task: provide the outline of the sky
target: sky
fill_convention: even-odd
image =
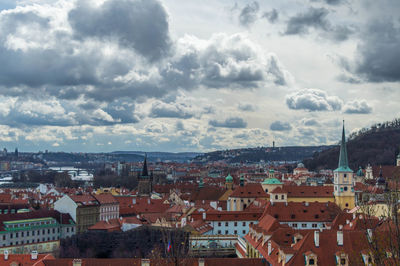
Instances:
[[[273,141],[279,146],[336,144],[340,139],[342,120],[345,120],[347,134],[379,122],[389,121],[400,116],[400,0],[275,0],[267,1],[187,0],[183,1],[169,0],[1,0],[0,5],[0,147],[25,151],[106,152],[118,150],[167,151],[176,152],[190,151],[205,152],[214,150],[246,147],[271,146]]]

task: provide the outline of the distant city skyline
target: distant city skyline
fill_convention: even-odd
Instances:
[[[0,148],[6,147],[12,153],[17,146],[19,151],[109,152],[118,150],[133,151],[204,152],[213,150],[263,146],[289,146],[337,144],[341,134],[341,121],[346,120],[346,134],[370,125],[400,117],[400,1],[342,0],[216,1],[125,0],[6,0],[0,2]]]

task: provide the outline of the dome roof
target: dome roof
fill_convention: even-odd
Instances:
[[[305,167],[303,163],[299,163],[297,166],[297,168],[305,168]]]
[[[273,184],[282,184],[284,183],[280,183],[282,182],[276,178],[267,178],[261,183],[264,184],[268,185]]]
[[[228,182],[233,182],[233,178],[229,173],[227,177],[226,175],[225,181]]]

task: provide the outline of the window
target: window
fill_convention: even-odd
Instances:
[[[67,233],[69,233],[69,227],[67,227]]]
[[[348,187],[346,185],[344,188],[344,191],[347,191],[348,189]]]
[[[27,236],[31,235],[30,234],[29,230],[27,233]]]
[[[307,224],[302,224],[303,229],[304,228],[307,227]]]
[[[55,228],[53,228],[52,232],[55,233]]]
[[[292,226],[296,228],[297,228],[298,224],[297,226],[297,223],[293,223],[293,225]]]
[[[19,237],[19,233],[17,231],[16,236],[17,239]]]
[[[307,264],[311,265],[315,265],[315,261],[312,257],[312,259],[309,259],[309,263]]]
[[[7,239],[6,238],[5,234],[4,236],[3,234],[3,240]]]
[[[50,234],[50,229],[48,229],[48,234]]]
[[[243,222],[242,225],[245,226],[246,226],[246,222]]]
[[[218,222],[218,226],[221,226],[221,222]]]
[[[13,233],[10,234],[10,239],[14,238],[13,237]]]
[[[234,230],[234,234],[237,235],[237,230]]]
[[[278,199],[278,195],[275,195],[275,199],[277,200]]]
[[[284,195],[281,195],[281,199],[284,200]]]
[[[225,226],[228,226],[228,222],[225,222]]]
[[[32,236],[36,235],[35,234],[35,231],[32,231]]]
[[[24,232],[21,232],[21,237],[24,237]]]
[[[244,230],[241,232],[244,234],[246,234],[246,231]]]
[[[225,230],[225,234],[227,235],[228,234],[228,230]]]
[[[42,232],[42,234],[45,234],[45,229],[43,229]]]
[[[317,224],[312,224],[312,227],[315,228],[317,227]]]
[[[221,230],[218,230],[218,234],[221,234]]]
[[[237,226],[237,222],[234,222],[234,226],[236,227]]]
[[[346,259],[345,258],[341,258],[340,260],[340,264],[343,265],[347,264],[346,263]]]

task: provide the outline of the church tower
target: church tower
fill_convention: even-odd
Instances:
[[[228,175],[225,179],[225,188],[229,190],[233,190],[233,178],[229,173]]]
[[[142,172],[141,173],[139,177],[138,184],[138,195],[141,196],[150,196],[152,191],[152,177],[153,176],[149,175],[147,165],[147,155],[145,155]]]
[[[348,164],[348,160],[346,144],[345,135],[344,121],[343,120],[342,140],[341,140],[339,160],[338,168],[334,172],[334,191],[335,203],[342,209],[351,209],[355,207],[355,196],[353,182],[353,171],[349,168]]]

